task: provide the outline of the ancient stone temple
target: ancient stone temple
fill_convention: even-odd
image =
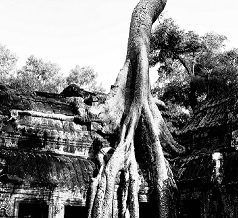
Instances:
[[[238,217],[238,153],[237,149],[238,123],[238,103],[236,98],[230,97],[217,100],[211,100],[204,104],[196,110],[191,120],[180,134],[181,143],[188,149],[187,155],[174,161],[174,172],[179,190],[178,199],[179,217],[191,217],[195,218],[206,217],[212,218],[219,217]]]
[[[86,92],[74,86],[70,86],[62,94],[52,94],[40,92],[22,92],[11,89],[0,84],[0,213],[0,217],[66,218],[80,217],[87,217],[87,211],[86,204],[90,182],[97,165],[92,161],[94,141],[99,139],[103,147],[110,147],[110,140],[105,136],[103,137],[94,130],[97,123],[87,115],[87,108],[104,100],[104,96]],[[210,217],[238,217],[238,138],[238,104],[235,98],[217,100],[211,100],[196,110],[191,120],[180,133],[178,139],[187,149],[186,155],[177,158],[171,162],[179,192],[176,193],[178,217]],[[139,195],[140,205],[140,217],[148,217],[148,210],[152,210],[149,200],[150,186],[150,178],[146,172],[140,172],[141,178],[141,183]],[[115,193],[114,205],[116,218],[117,201]]]
[[[86,208],[85,208],[87,192],[91,177],[95,166],[89,159],[89,151],[95,136],[92,130],[92,123],[83,122],[80,118],[79,113],[85,113],[87,106],[84,102],[85,99],[81,97],[66,97],[62,95],[42,93],[24,93],[13,90],[1,85],[0,88],[0,194],[0,217],[74,217],[74,214],[81,214],[81,217],[86,217]],[[88,93],[84,94],[91,104],[96,100]],[[76,102],[79,107],[75,108]]]
[[[41,218],[67,218],[82,217],[87,217],[87,212],[86,203],[90,184],[93,173],[96,167],[92,160],[93,146],[94,142],[99,139],[103,147],[108,147],[109,143],[106,137],[103,137],[93,130],[97,122],[93,122],[91,118],[87,116],[87,110],[90,105],[94,105],[103,100],[104,96],[95,94],[82,90],[75,86],[71,86],[66,89],[60,94],[52,94],[40,92],[23,92],[14,90],[0,84],[0,197],[0,217],[15,217],[24,218],[28,217]],[[148,183],[141,177],[142,182],[139,196],[141,204],[141,218],[148,207],[144,202],[147,202]],[[115,215],[117,212],[117,200],[115,196]]]

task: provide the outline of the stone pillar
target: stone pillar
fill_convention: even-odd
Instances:
[[[53,207],[52,214],[48,217],[52,218],[50,217],[55,218],[64,218],[64,205],[62,203],[58,202],[56,204],[55,203]]]
[[[118,204],[117,191],[119,186],[117,185],[115,185],[115,188],[113,200],[112,218],[117,218],[118,216]]]
[[[212,159],[214,160],[215,164],[215,166],[213,170],[213,180],[215,181],[219,184],[223,183],[222,182],[223,176],[222,167],[223,161],[223,157],[222,153],[218,152],[214,152],[212,155]]]

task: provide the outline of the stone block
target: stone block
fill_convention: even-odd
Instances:
[[[65,132],[69,132],[70,130],[69,126],[69,122],[67,121],[62,121],[63,125],[63,128]]]

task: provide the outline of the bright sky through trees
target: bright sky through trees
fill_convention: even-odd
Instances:
[[[23,65],[28,57],[33,54],[37,57],[59,64],[63,72],[67,73],[77,65],[81,66],[90,65],[99,75],[99,79],[107,89],[113,84],[116,76],[123,64],[125,57],[129,27],[131,13],[138,0],[104,0],[102,1],[94,0],[6,0],[1,0],[0,13],[0,43],[7,46],[11,51],[16,53],[19,59],[18,64],[19,66]],[[238,32],[236,26],[238,18],[238,0],[201,0],[197,1],[189,0],[169,0],[165,10],[167,15],[173,18],[181,28],[188,30],[193,30],[201,34],[213,31],[227,36],[230,41],[229,46],[238,48]]]

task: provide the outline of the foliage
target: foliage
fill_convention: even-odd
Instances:
[[[13,88],[18,89],[29,91],[39,91],[55,93],[60,93],[67,85],[72,84],[77,84],[80,88],[95,92],[105,92],[101,84],[97,84],[97,74],[90,66],[82,67],[77,66],[71,70],[69,75],[65,78],[60,72],[60,67],[56,64],[49,61],[45,61],[32,55],[27,59],[25,65],[20,69],[16,68],[17,59],[16,55],[4,46],[0,44],[0,81],[3,83],[8,85]]]
[[[203,36],[199,36],[196,32],[183,30],[170,18],[162,20],[153,33],[150,60],[150,64],[153,66],[159,63],[159,67],[158,70],[160,83],[164,83],[163,90],[160,90],[160,96],[164,101],[168,100],[186,107],[191,106],[192,110],[200,100],[201,101],[218,96],[228,94],[229,90],[237,86],[237,50],[225,51],[225,45],[226,37],[215,33],[208,33]]]
[[[97,74],[92,68],[88,66],[84,67],[81,67],[77,65],[76,66],[75,68],[71,70],[69,75],[66,79],[66,81],[68,85],[73,84],[75,84],[81,88],[87,90],[87,91],[98,92],[104,92],[104,90],[101,85],[98,85],[96,80],[98,75]]]
[[[190,111],[184,107],[178,104],[167,101],[166,104],[166,110],[164,111],[162,111],[163,118],[164,118],[170,132],[174,135],[176,135],[185,125],[190,117]]]
[[[12,73],[16,67],[17,59],[16,55],[9,50],[9,49],[4,46],[0,44],[0,78],[1,82],[5,82],[8,78],[11,72]]]
[[[15,76],[11,77],[10,84],[11,87],[26,90],[37,91],[52,92],[57,93],[61,91],[65,85],[63,77],[60,73],[60,69],[58,65],[50,62],[45,62],[41,59],[37,58],[36,57],[32,55],[27,60],[25,66],[23,66],[21,70],[18,70]]]
[[[229,95],[236,90],[237,90],[238,78],[238,51],[234,49],[234,50],[225,51],[220,53],[215,54],[212,60],[209,60],[208,65],[209,63],[208,73],[204,76],[202,76],[206,78],[207,95],[207,98],[212,98],[217,96],[218,95],[220,96]]]
[[[186,123],[194,108],[200,103],[211,98],[216,98],[228,95],[232,93],[237,93],[237,89],[238,79],[237,75],[238,69],[238,49],[229,50],[225,50],[226,37],[215,33],[207,33],[203,37],[192,31],[186,31],[182,29],[170,18],[164,18],[156,28],[152,36],[152,40],[150,58],[150,66],[158,66],[158,72],[159,78],[156,86],[153,91],[157,97],[166,103],[167,109],[163,114],[167,124],[171,132],[176,133]]]
[[[169,99],[170,102],[174,104],[178,104],[187,108],[188,106],[189,108],[189,97],[188,99],[189,93],[189,84],[186,82],[184,82],[173,80],[164,88],[164,92],[162,96],[161,97],[160,96],[161,100],[166,101]]]
[[[174,135],[178,133],[180,129],[182,129],[187,122],[191,116],[192,112],[189,106],[190,106],[189,95],[190,88],[189,83],[185,82],[187,81],[171,80],[173,81],[165,85],[164,89],[163,87],[163,92],[161,92],[162,88],[156,89],[158,90],[154,90],[156,95],[157,93],[157,98],[161,99],[165,103],[166,107],[162,112],[163,118],[164,118],[170,132]]]
[[[150,57],[150,64],[153,66],[159,62],[164,64],[159,68],[164,72],[171,72],[173,69],[171,65],[177,59],[186,69],[189,74],[191,73],[189,67],[185,62],[187,59],[191,61],[197,53],[198,53],[202,50],[204,46],[201,40],[198,35],[192,31],[186,32],[178,27],[171,18],[163,20],[155,29],[154,33],[152,35],[152,40],[151,49],[152,51]]]

